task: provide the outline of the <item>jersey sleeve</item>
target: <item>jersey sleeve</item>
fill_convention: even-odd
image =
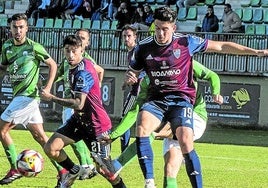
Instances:
[[[208,44],[208,40],[206,39],[201,38],[196,36],[190,35],[188,35],[189,48],[189,52],[192,57],[195,53],[202,52],[204,52],[206,49]]]
[[[133,54],[130,55],[129,64],[129,68],[135,71],[138,71],[139,72],[143,70],[144,66],[144,61],[142,57],[141,51],[139,46],[137,45],[133,51]]]
[[[49,58],[50,58],[50,56],[43,46],[41,44],[37,43],[35,43],[34,46],[34,50],[36,57],[39,61],[44,61]]]
[[[198,79],[205,80],[209,81],[212,88],[212,93],[213,95],[220,94],[220,79],[217,73],[214,72],[204,66],[198,62],[194,60],[193,63],[194,77]]]
[[[90,89],[92,88],[94,84],[94,80],[92,76],[89,72],[82,70],[81,71],[77,71],[79,72],[75,75],[74,81],[75,79],[74,86],[74,91],[79,92],[85,93],[89,93]]]

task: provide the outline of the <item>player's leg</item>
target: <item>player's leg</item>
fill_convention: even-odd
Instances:
[[[131,133],[129,128],[120,138],[121,148],[121,152],[122,152],[127,148],[129,144],[131,134],[130,136]]]
[[[171,121],[171,125],[173,132],[175,132],[179,142],[185,161],[187,174],[193,187],[202,187],[202,178],[200,161],[198,156],[195,150],[194,151],[193,136],[193,116],[192,105],[185,102],[182,102],[184,103],[178,105],[178,109],[177,107],[173,109],[171,117],[175,117],[170,120]],[[183,105],[181,108],[179,105]]]
[[[16,163],[17,154],[16,151],[15,146],[11,137],[9,133],[11,129],[15,127],[16,124],[21,124],[25,126],[27,125],[29,120],[31,117],[32,113],[34,113],[37,107],[39,109],[39,105],[37,101],[31,98],[27,97],[20,96],[18,97],[14,97],[12,101],[1,115],[0,126],[0,139],[3,146],[8,159],[11,166],[10,170],[4,178],[0,180],[0,184],[8,184],[21,177],[17,170]]]
[[[86,173],[80,176],[79,179],[81,180],[94,177],[97,173],[94,166],[88,150],[86,144],[82,140],[75,143],[71,144],[73,150],[78,159],[81,166],[82,166],[86,169]],[[73,115],[74,111],[72,108],[65,108],[64,106],[62,114],[62,122],[64,123]],[[60,173],[59,176],[61,175]]]
[[[22,177],[20,173],[18,172],[16,163],[17,155],[16,149],[12,139],[9,133],[10,130],[16,126],[10,123],[6,122],[1,119],[0,122],[0,137],[2,145],[4,149],[5,153],[10,165],[10,169],[5,177],[0,180],[0,185],[8,184],[21,177]]]
[[[114,166],[113,166],[110,154],[111,150],[111,145],[109,144],[102,144],[96,140],[100,140],[103,136],[108,134],[108,132],[105,132],[100,135],[95,140],[89,139],[84,141],[87,145],[90,151],[96,165],[97,171],[106,179],[110,182],[113,187],[114,188],[124,188],[126,187],[121,177],[117,174],[116,173]]]
[[[158,106],[154,103],[146,103],[142,108],[138,116],[137,123],[136,132],[137,152],[139,163],[145,179],[145,187],[147,188],[151,187],[155,187],[154,179],[153,162],[153,152],[149,137],[151,133],[159,127],[163,116],[162,112]]]
[[[163,187],[166,188],[177,188],[177,180],[176,178],[180,167],[183,160],[183,158],[178,141],[171,138],[165,138],[163,141],[163,151],[165,164],[164,169],[164,180]]]
[[[83,140],[81,140],[77,142],[72,144],[71,145],[72,148],[79,161],[80,165],[86,169],[86,173],[80,176],[79,179],[82,180],[89,178],[91,178],[98,174],[97,173],[97,172],[94,165],[87,147]]]

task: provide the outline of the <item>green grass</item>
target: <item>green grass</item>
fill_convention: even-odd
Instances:
[[[209,127],[202,139],[195,146],[201,160],[203,175],[204,188],[268,188],[268,148],[264,146],[268,146],[268,131],[252,130],[242,130],[227,128],[223,129],[221,128]],[[31,137],[30,132],[23,130],[13,130],[11,133],[14,139],[18,151],[28,148],[34,149],[40,152],[45,157],[45,166],[43,171],[35,178],[23,178],[3,187],[16,188],[22,188],[26,187],[33,188],[53,188],[56,184],[56,175],[57,173],[40,147]],[[123,169],[121,174],[128,188],[143,188],[143,177],[136,158],[133,162]],[[162,188],[163,173],[162,140],[158,140],[153,143],[153,147],[155,152],[155,177],[158,188]],[[78,179],[72,187],[75,188],[105,188],[112,187],[99,175],[91,180],[80,181]],[[180,170],[178,177],[178,184],[180,188],[187,188],[191,187],[185,172],[185,165]],[[0,160],[1,164],[0,171],[0,177],[4,176],[9,167],[6,157],[2,148],[0,148]],[[119,141],[115,141],[112,147],[112,156],[115,157],[120,153]],[[77,162],[77,161],[70,147],[67,147],[66,150],[69,155]],[[51,136],[51,131],[47,133]]]

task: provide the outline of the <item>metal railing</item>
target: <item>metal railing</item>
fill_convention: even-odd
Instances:
[[[107,69],[126,69],[128,64],[126,54],[126,48],[122,42],[121,39],[120,31],[114,30],[91,30],[91,45],[88,50],[90,54],[96,61],[100,65]],[[268,64],[267,57],[243,56],[209,53],[202,53],[194,55],[194,58],[207,67],[219,73],[226,74],[246,74],[254,76],[260,76],[265,74],[268,70]],[[55,28],[42,28],[30,27],[28,33],[28,37],[42,44],[56,61],[56,62],[60,63],[63,57],[63,53],[61,48],[63,39],[66,35],[74,33],[77,29]],[[257,49],[268,49],[268,37],[264,35],[229,34],[213,33],[209,35],[212,40],[221,40],[234,42]],[[1,27],[0,30],[1,44],[8,38],[10,37],[9,28]],[[149,32],[139,32],[139,40],[149,35]],[[196,33],[188,33],[203,37],[208,36],[203,33],[194,32]]]

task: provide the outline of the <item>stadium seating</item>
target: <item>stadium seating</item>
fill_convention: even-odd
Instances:
[[[111,26],[110,20],[103,20],[101,23],[100,29],[105,30],[109,30],[110,28],[110,24]]]
[[[243,9],[243,12],[242,21],[246,23],[251,23],[253,18],[253,9],[249,7],[250,8],[247,8]]]
[[[266,33],[266,25],[262,24],[256,24],[255,27],[255,34],[258,35],[265,35]]]
[[[205,4],[208,5],[214,5],[215,4],[215,0],[205,0]]]
[[[215,3],[213,4],[217,5],[221,5],[225,4],[225,0],[215,0]]]
[[[179,8],[177,16],[177,20],[182,21],[186,20],[187,13],[187,9],[184,7],[180,7],[182,8]]]
[[[54,24],[54,28],[62,28],[63,26],[63,20],[58,18],[56,20],[55,18]]]
[[[241,7],[249,7],[251,2],[250,0],[240,0],[240,3]]]
[[[36,26],[35,24],[36,27],[43,28],[45,26],[45,22],[44,18],[38,18],[36,22]]]
[[[48,28],[53,28],[54,23],[54,19],[50,18],[46,18],[45,21],[45,27]]]
[[[186,19],[187,20],[196,20],[197,18],[198,11],[196,7],[190,7],[187,14]]]
[[[6,17],[1,17],[0,20],[0,26],[8,26],[8,18]]]
[[[111,24],[111,28],[109,29],[116,30],[117,28],[118,20],[113,20]]]
[[[252,19],[254,23],[262,23],[263,21],[263,10],[259,8],[255,9],[254,8],[253,15],[253,19]]]
[[[261,0],[261,5],[263,8],[267,8],[268,6],[268,0]]]
[[[245,33],[249,35],[254,35],[255,33],[255,26],[252,24],[248,24],[250,25],[246,25],[245,29]]]
[[[64,20],[63,28],[68,28],[68,29],[72,28],[72,20],[71,19],[68,19]]]
[[[241,8],[236,8],[234,11],[237,13],[240,18],[241,20],[243,16],[243,9]]]
[[[93,20],[92,23],[91,29],[95,29],[96,30],[101,28],[101,24],[100,20]]]
[[[73,20],[73,27],[71,28],[77,29],[81,28],[82,22],[80,19],[77,19]]]
[[[268,9],[265,9],[264,12],[263,21],[266,25],[268,22]]]
[[[89,19],[84,19],[82,23],[82,28],[89,29],[91,28],[91,20]]]
[[[251,0],[250,5],[250,6],[255,7],[260,7],[261,3],[261,0]]]

